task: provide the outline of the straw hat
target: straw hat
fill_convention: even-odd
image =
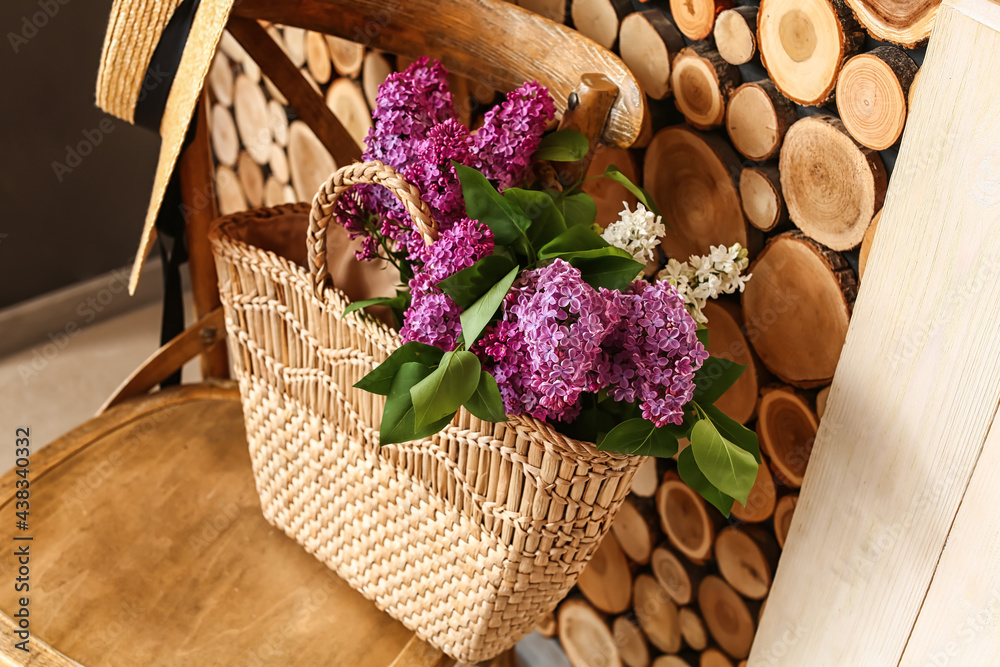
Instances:
[[[96,100],[99,107],[120,119],[158,131],[162,141],[152,191],[139,248],[130,279],[129,292],[134,292],[145,257],[155,237],[154,225],[196,107],[202,87],[235,0],[114,0],[103,49],[97,84]]]

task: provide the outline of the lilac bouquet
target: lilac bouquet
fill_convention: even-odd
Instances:
[[[760,461],[756,436],[712,405],[739,376],[744,367],[708,355],[706,335],[677,286],[692,284],[679,268],[668,272],[671,279],[651,283],[641,278],[663,228],[651,197],[612,166],[601,176],[621,182],[642,202],[605,231],[595,225],[596,206],[577,181],[557,192],[532,182],[531,166],[536,160],[581,161],[590,148],[587,138],[574,131],[545,132],[556,111],[546,89],[534,82],[523,85],[485,115],[483,126],[473,133],[457,121],[444,68],[423,58],[385,81],[380,91],[364,158],[389,163],[420,191],[438,226],[439,238],[428,247],[391,193],[377,186],[359,185],[338,202],[337,218],[353,236],[362,238],[361,260],[381,258],[396,266],[406,284],[394,297],[351,304],[348,312],[371,305],[389,306],[397,315],[403,345],[355,386],[387,397],[380,433],[382,445],[427,437],[446,427],[461,406],[483,420],[500,422],[515,414],[547,421],[571,437],[595,442],[602,451],[677,458],[680,477],[727,515],[735,499],[745,504]],[[745,269],[745,250],[719,248],[733,266]],[[679,438],[692,444],[678,453]]]

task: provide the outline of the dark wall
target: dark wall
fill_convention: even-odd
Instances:
[[[0,24],[4,37],[0,44],[3,102],[0,106],[0,308],[128,264],[136,250],[152,181],[159,140],[155,135],[103,114],[94,104],[94,88],[106,24],[112,4],[110,0],[8,0],[0,4]]]

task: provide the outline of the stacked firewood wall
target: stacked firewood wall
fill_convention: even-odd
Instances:
[[[709,304],[710,353],[747,365],[747,372],[720,401],[720,407],[758,432],[764,461],[746,507],[736,505],[728,520],[680,481],[673,461],[647,461],[615,523],[576,587],[539,632],[558,637],[574,667],[721,667],[745,664],[784,543],[847,328],[902,132],[937,2],[902,3],[871,0],[769,0],[735,3],[731,0],[551,0],[519,0],[523,6],[570,25],[620,55],[645,88],[652,112],[653,134],[647,145],[632,152],[643,182],[663,212],[669,230],[662,247],[669,258],[708,253],[711,245],[739,242],[750,249],[752,278],[740,298]]]
[[[212,149],[216,164],[216,192],[220,214],[224,215],[257,207],[310,201],[317,190],[339,165],[304,121],[298,118],[283,96],[231,34],[225,32],[207,79],[211,107],[209,118]],[[409,60],[365,47],[350,41],[296,28],[265,24],[267,31],[361,147],[372,124],[371,116],[379,87],[388,74],[409,64]],[[450,83],[460,121],[474,125],[497,93],[492,88],[452,75]]]
[[[591,174],[613,163],[654,195],[668,227],[662,250],[679,261],[737,241],[750,250],[752,277],[744,294],[708,304],[710,352],[748,366],[745,374],[717,404],[728,414],[758,431],[764,461],[746,507],[737,505],[727,520],[678,479],[675,462],[647,460],[613,526],[576,588],[538,631],[559,638],[573,666],[710,667],[744,664],[786,536],[847,328],[917,79],[917,69],[938,1],[841,0],[647,0],[518,0],[521,6],[571,26],[620,55],[647,91],[653,130],[645,144],[630,151],[604,149],[595,154]],[[225,214],[253,207],[308,200],[338,165],[234,39],[226,33],[210,74],[210,125],[220,212]],[[360,145],[368,131],[378,85],[408,60],[292,27],[265,26]],[[451,84],[461,120],[474,128],[497,93],[486,84],[453,76]],[[599,221],[608,225],[631,195],[618,185],[597,179],[584,186],[597,200]]]

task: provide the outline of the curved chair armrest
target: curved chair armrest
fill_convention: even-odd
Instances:
[[[617,56],[574,30],[502,0],[242,0],[234,7],[234,15],[304,28],[342,37],[375,48],[411,57],[430,56],[437,58],[450,70],[505,92],[533,79],[548,87],[560,114],[566,110],[569,94],[575,90],[584,74],[593,73],[605,75],[620,88],[601,137],[608,146],[623,147],[645,142],[650,134],[645,94],[630,71]]]

